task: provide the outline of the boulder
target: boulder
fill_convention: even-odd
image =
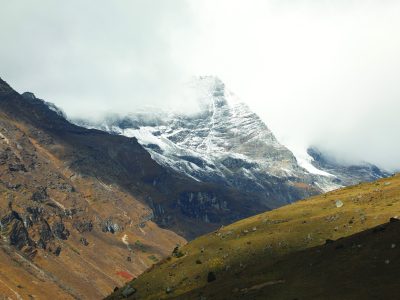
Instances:
[[[47,189],[44,187],[38,187],[35,192],[34,191],[31,197],[31,200],[36,202],[40,202],[41,203],[47,200],[48,198]]]
[[[53,224],[52,229],[53,232],[56,237],[63,240],[67,240],[70,234],[71,233],[67,230],[62,222],[57,222]]]
[[[122,291],[122,295],[126,298],[130,297],[131,296],[135,293],[136,293],[136,289],[132,287],[128,286]]]
[[[209,283],[214,281],[216,280],[216,276],[214,272],[209,272],[207,276],[207,282],[209,282]]]

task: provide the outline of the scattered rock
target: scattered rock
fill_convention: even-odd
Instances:
[[[28,207],[27,206],[26,211],[30,216],[30,220],[31,219],[33,223],[38,223],[43,215],[43,211],[44,211],[42,207]]]
[[[92,221],[88,220],[82,220],[74,222],[73,227],[80,233],[89,232],[93,230],[93,225]]]
[[[216,276],[214,272],[209,272],[207,276],[207,282],[209,282],[209,283],[214,281],[216,280]]]
[[[339,215],[338,214],[334,214],[336,215],[333,215],[325,217],[325,220],[328,222],[333,222],[339,219]]]
[[[179,246],[176,246],[173,251],[172,253],[172,257],[173,256],[177,258],[183,257],[184,255],[184,254],[179,248]]]
[[[58,246],[54,252],[53,253],[57,256],[59,256],[61,252],[61,248],[62,250],[61,246]]]
[[[48,199],[47,189],[44,187],[38,187],[36,191],[32,193],[31,200],[33,201],[42,203]]]
[[[173,290],[169,287],[166,288],[166,293],[168,294],[172,293]]]
[[[336,200],[335,202],[335,206],[338,208],[340,208],[345,204],[340,200]]]
[[[120,231],[121,228],[120,227],[117,223],[114,223],[111,219],[107,219],[101,223],[101,228],[103,232],[109,232],[113,234],[116,232]]]
[[[81,244],[85,246],[88,246],[89,244],[89,243],[85,237],[81,237],[80,240]]]
[[[130,297],[131,296],[135,293],[136,293],[137,290],[134,288],[129,286],[127,287],[122,291],[122,295],[126,298]]]
[[[7,188],[13,190],[17,190],[21,188],[22,186],[22,184],[16,183],[18,184],[13,184],[9,182],[7,182],[6,185]]]
[[[49,241],[54,237],[49,225],[46,220],[43,220],[40,231],[40,239],[45,243]]]
[[[53,224],[53,226],[52,230],[55,236],[60,239],[65,240],[67,240],[70,234],[71,233],[67,230],[62,222],[57,222]]]
[[[21,171],[23,172],[27,172],[27,171],[26,167],[22,164],[18,163],[14,164],[9,164],[9,171],[13,172],[17,172]]]

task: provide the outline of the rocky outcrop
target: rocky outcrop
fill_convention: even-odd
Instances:
[[[101,222],[101,230],[104,232],[108,232],[113,234],[123,229],[121,227],[119,224],[112,220],[112,218],[109,218]]]
[[[7,240],[9,244],[15,247],[16,249],[21,250],[25,247],[33,246],[33,243],[29,236],[28,232],[26,228],[22,219],[18,213],[14,211],[12,211],[1,218],[0,225],[1,235]]]
[[[192,218],[203,221],[207,223],[217,223],[221,221],[221,216],[230,211],[228,205],[226,201],[220,199],[215,193],[211,192],[185,192],[180,194],[177,204],[183,214]]]
[[[53,232],[55,237],[62,240],[67,240],[70,234],[70,233],[66,228],[62,221],[58,221],[60,222],[55,222],[52,227],[52,232]]]
[[[43,202],[47,200],[48,198],[47,189],[44,187],[38,187],[34,193],[33,191],[32,198],[31,196],[32,201],[39,202]]]

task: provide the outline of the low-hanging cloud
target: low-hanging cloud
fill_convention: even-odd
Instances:
[[[26,1],[3,1],[1,10],[0,55],[1,76],[20,91],[31,90],[39,96],[60,105],[70,116],[88,117],[106,112],[127,113],[146,106],[173,107],[186,111],[194,109],[194,102],[185,95],[182,86],[191,76],[213,74],[224,80],[229,88],[256,110],[281,140],[294,150],[300,152],[310,145],[315,145],[346,162],[368,161],[392,170],[400,168],[400,141],[397,133],[400,128],[400,55],[400,4],[396,1],[328,1],[196,0],[76,1],[41,1],[40,4]]]
[[[193,19],[188,6],[182,1],[156,1],[152,0],[132,1],[125,0],[113,1],[96,0],[86,1],[77,0],[63,1],[44,0],[39,3],[27,0],[22,1],[3,1],[0,13],[1,24],[0,39],[1,43],[0,52],[1,75],[20,91],[31,90],[41,97],[60,105],[71,116],[90,116],[108,111],[127,112],[144,105],[167,107],[180,101],[184,107],[186,103],[179,98],[179,87],[191,74],[180,52],[189,52],[190,43],[185,45],[185,38],[194,33]]]

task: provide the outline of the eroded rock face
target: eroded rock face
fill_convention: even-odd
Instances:
[[[220,199],[215,193],[211,192],[185,192],[181,194],[177,203],[178,207],[181,209],[182,213],[192,218],[203,220],[204,222],[211,223],[209,222],[218,223],[220,219],[218,212],[221,214],[225,213],[230,210],[228,208],[227,202]]]
[[[7,238],[10,245],[15,247],[20,250],[27,246],[32,246],[33,243],[29,236],[27,229],[24,225],[23,221],[18,213],[12,210],[10,213],[2,217],[0,223],[0,228],[3,236]]]
[[[33,191],[32,198],[31,196],[32,201],[39,202],[43,202],[47,200],[48,198],[47,189],[44,187],[38,187],[34,193]]]
[[[91,232],[93,229],[93,225],[92,221],[88,220],[77,220],[73,223],[73,227],[80,233]]]
[[[63,240],[67,240],[70,234],[71,233],[67,230],[61,220],[60,222],[53,223],[52,230],[55,236],[56,237]]]

